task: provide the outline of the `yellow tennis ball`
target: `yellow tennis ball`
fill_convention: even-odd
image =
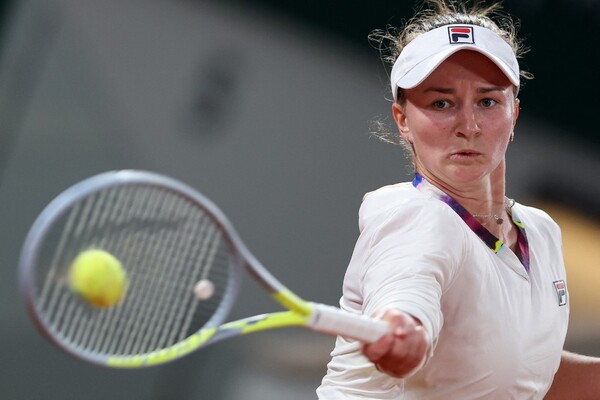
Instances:
[[[92,249],[81,252],[74,260],[69,271],[69,283],[72,290],[93,306],[104,308],[111,307],[117,304],[123,297],[127,287],[128,281],[126,273],[120,261],[108,252],[98,249]]]

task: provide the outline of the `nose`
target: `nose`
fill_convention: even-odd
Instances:
[[[461,108],[457,116],[456,125],[456,135],[459,136],[469,137],[476,136],[481,132],[476,111],[471,107],[464,106],[466,107]]]

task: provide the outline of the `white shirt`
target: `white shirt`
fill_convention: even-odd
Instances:
[[[398,308],[419,319],[432,340],[425,366],[409,378],[398,379],[379,372],[360,352],[359,343],[339,337],[325,376],[317,392],[320,400],[357,399],[543,399],[559,365],[568,323],[568,309],[560,229],[543,211],[517,204],[512,207],[512,219],[523,224],[529,246],[530,268],[529,273],[515,254],[504,245],[495,254],[452,208],[438,198],[441,191],[428,184],[428,190],[420,191],[408,182],[382,188],[365,196],[359,215],[360,234],[344,280],[341,308],[351,313],[371,315],[381,309]]]

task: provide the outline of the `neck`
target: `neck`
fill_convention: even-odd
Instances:
[[[471,180],[468,182],[455,182],[439,178],[435,175],[417,166],[417,172],[421,174],[426,180],[452,197],[457,201],[468,211],[473,215],[486,216],[501,215],[503,219],[506,216],[505,211],[505,205],[506,201],[505,192],[505,173],[504,162],[499,167],[490,174],[478,179]]]
[[[505,197],[497,202],[494,200],[487,202],[475,198],[471,195],[464,196],[464,193],[473,193],[462,190],[455,190],[453,186],[445,184],[441,184],[429,175],[422,173],[416,170],[430,186],[441,190],[447,195],[451,196],[453,201],[457,202],[464,208],[484,226],[487,230],[511,249],[515,254],[519,251],[518,246],[518,233],[516,225],[512,220],[512,208],[515,203],[514,201]],[[478,206],[499,204],[500,208],[498,212],[491,212],[488,214],[479,214],[471,209],[467,208],[469,203],[474,204]],[[422,185],[422,181],[413,184],[421,190],[428,191],[428,185]],[[449,204],[453,204],[450,200],[446,199],[442,196],[441,200]],[[462,215],[462,212],[458,214]]]

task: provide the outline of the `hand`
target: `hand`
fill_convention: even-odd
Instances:
[[[418,320],[406,313],[396,309],[392,309],[386,311],[381,319],[388,322],[390,326],[390,333],[384,336],[376,342],[369,344],[363,344],[362,349],[363,354],[372,362],[373,362],[378,370],[394,377],[403,378],[419,366],[425,356],[429,343],[429,339],[427,333]]]

